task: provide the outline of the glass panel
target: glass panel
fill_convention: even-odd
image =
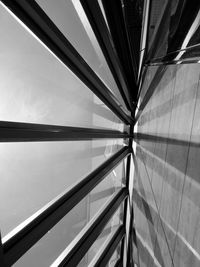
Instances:
[[[0,67],[0,120],[25,122],[85,127],[99,127],[123,130],[123,124],[82,82],[47,49],[28,31],[23,28],[7,11],[1,3],[0,8],[0,34],[1,38],[0,47],[1,56]],[[55,10],[62,7],[55,2]],[[75,24],[73,24],[73,30],[75,30]]]
[[[49,142],[27,143],[0,143],[0,174],[1,178],[0,195],[0,223],[2,236],[4,236],[15,227],[26,219],[74,183],[83,178],[98,166],[123,147],[123,140],[98,140],[94,141],[64,142]],[[110,187],[113,185],[110,182]]]
[[[107,178],[102,181],[93,191],[90,195],[90,218],[92,218],[95,214],[98,209],[105,203],[112,194],[120,188],[124,186],[125,172],[125,160],[117,166],[110,174]],[[98,250],[108,237],[111,233],[113,233],[119,225],[120,222],[119,217],[119,213],[122,212],[123,214],[123,208],[121,207],[116,213],[113,217],[112,220],[108,223],[103,232],[96,241],[90,249],[82,261],[79,265],[80,266],[88,266],[91,261],[98,251]]]
[[[108,179],[104,179],[97,187],[95,187],[92,194],[90,194],[90,218],[92,218],[96,212],[96,211],[98,208],[100,206],[116,191],[124,185],[123,183],[125,175],[125,169],[124,162],[122,162],[111,172],[107,178]]]
[[[102,52],[97,40],[87,18],[81,5],[79,1],[73,0],[56,0],[58,1],[50,0],[35,0],[40,5],[50,18],[71,43],[79,53],[96,73],[103,81],[112,92],[117,98],[120,103],[125,107],[124,102],[119,92],[116,84]]]
[[[88,195],[72,210],[53,228],[35,245],[20,259],[13,265],[16,267],[22,267],[49,266],[62,252],[91,219],[90,208],[90,195]],[[113,231],[121,223],[120,218],[120,214],[123,210],[123,205],[121,205],[121,208],[117,210],[113,217],[107,225],[99,240],[100,241],[95,242],[95,250],[97,243],[102,244],[102,243],[111,231]],[[104,199],[103,203],[99,205],[94,214],[96,214],[106,201],[108,199]],[[90,194],[94,194],[93,190]],[[83,263],[85,259],[81,262]]]
[[[160,57],[166,57],[162,60],[167,61],[174,60],[178,62],[179,60],[184,59],[191,59],[198,60],[199,56],[200,28],[200,2],[198,1],[194,3],[193,2],[177,0],[165,0],[161,1],[153,0],[151,3],[151,9],[149,22],[148,35],[149,50],[150,52],[148,57],[153,63],[152,59],[155,58],[155,62],[157,61],[161,61]],[[197,46],[185,51],[185,49],[194,45]],[[178,50],[182,50],[178,52]],[[170,54],[167,56],[165,55]]]
[[[114,233],[123,222],[123,213],[124,209],[123,208],[123,203],[118,210],[116,212],[104,229],[98,238],[94,243],[84,258],[85,261],[78,265],[80,267],[87,267],[91,262],[94,257],[99,251],[99,250],[101,247],[107,240],[110,236],[110,235]]]
[[[114,267],[116,263],[120,258],[121,248],[121,242],[120,242],[117,247],[110,260],[108,265],[106,266],[109,267]]]

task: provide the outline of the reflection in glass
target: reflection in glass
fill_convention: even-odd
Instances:
[[[97,127],[123,130],[123,124],[77,77],[39,42],[12,17],[2,5],[0,5],[0,33],[1,37],[0,48],[1,53],[0,70],[0,120],[59,125],[85,127]],[[54,1],[58,7],[57,2]]]
[[[116,84],[102,52],[94,33],[91,27],[83,9],[79,1],[75,0],[56,0],[58,1],[50,0],[35,0],[42,8],[59,29],[66,37],[84,59],[102,80],[117,98],[123,106],[125,108],[124,102],[120,94]]]
[[[123,140],[98,140],[94,141],[64,142],[49,142],[27,143],[0,143],[0,162],[1,166],[0,171],[1,178],[0,195],[0,217],[1,233],[3,237],[10,231],[58,195],[76,182],[82,179],[98,166],[123,147]]]

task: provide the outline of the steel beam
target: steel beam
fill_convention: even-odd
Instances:
[[[132,116],[129,116],[115,97],[101,80],[95,73],[81,56],[51,20],[37,3],[33,0],[0,0],[6,6],[28,27],[49,49],[68,67],[76,74],[83,83],[109,107],[124,123],[129,124],[133,124]]]
[[[128,84],[126,80],[125,75],[123,72],[121,64],[116,51],[115,50],[112,39],[104,18],[97,0],[80,0],[86,14],[95,34],[99,44],[105,57],[116,83],[123,99],[126,105],[126,106],[129,110],[133,110],[132,97],[130,93],[128,88]]]
[[[132,152],[129,147],[124,147],[114,155],[96,169],[80,182],[78,182],[74,185],[70,187],[67,191],[63,193],[53,200],[40,210],[33,215],[3,238],[3,248],[6,265],[7,263],[9,267],[13,264],[27,251],[58,222],[75,206],[96,186],[128,155]]]
[[[113,138],[113,139],[118,138],[130,138],[133,136],[125,132],[122,132],[114,130],[99,129],[76,127],[64,126],[60,126],[40,124],[14,122],[0,121],[0,142],[35,142],[42,141],[40,142],[47,141],[76,141],[85,140],[100,139],[102,138],[106,139]]]
[[[118,245],[124,237],[125,235],[125,228],[124,226],[120,226],[118,230],[113,234],[107,242],[107,244],[105,248],[104,249],[103,253],[93,262],[92,263],[94,267],[103,267],[107,266],[108,263],[113,254],[116,249]]]
[[[73,267],[77,266],[83,257],[87,252],[92,245],[100,234],[115,212],[120,206],[122,202],[126,199],[128,195],[128,191],[126,188],[122,188],[119,192],[115,193],[114,195],[106,205],[107,206],[97,214],[88,224],[83,230],[62,253],[51,266],[54,267],[68,266]]]

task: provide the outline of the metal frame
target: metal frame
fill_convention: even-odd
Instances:
[[[2,239],[2,245],[0,242],[0,260],[1,266],[11,266],[54,226],[96,186],[126,157],[132,153],[131,140],[134,134],[112,130],[50,125],[16,122],[0,121],[0,142],[21,142],[68,141],[89,140],[103,138],[130,138],[129,147],[126,146],[119,151],[102,164],[81,181],[76,183],[22,223]],[[68,67],[72,70],[79,79],[98,97],[125,123],[132,126],[134,122],[131,116],[124,110],[115,97],[64,36],[46,14],[34,0],[0,0],[7,7]],[[58,258],[53,264],[53,266],[64,266],[67,264],[74,267],[82,258],[96,239],[122,202],[125,201],[124,210],[124,222],[126,217],[128,190],[128,178],[127,176],[126,188],[123,188],[112,196],[110,200],[101,212],[92,219],[70,245]],[[98,2],[88,0],[86,1],[80,0],[84,8],[92,27],[121,93],[122,97],[129,108],[131,109],[131,96],[128,90],[126,78],[120,65],[118,57],[113,50],[112,41],[103,17],[100,8],[96,9]],[[125,229],[122,225],[116,233],[109,241],[108,245],[98,260],[98,266],[102,266],[111,256],[118,243],[122,240],[122,247],[124,247],[122,238],[125,234]],[[122,266],[122,258],[116,264],[116,266]],[[128,171],[129,165],[127,160],[127,169]],[[99,20],[94,19],[99,15]]]
[[[132,51],[130,50],[130,46],[129,37],[127,34],[126,25],[125,25],[123,8],[122,1],[120,0],[114,0],[116,1],[108,0],[102,0],[102,2],[105,12],[110,29],[113,40],[117,53],[124,70],[132,98],[131,101],[136,101],[136,91],[137,86],[136,85],[137,76],[136,74],[137,68],[134,64],[133,56],[132,55]]]
[[[74,185],[55,199],[53,200],[43,208],[20,225],[4,238],[3,247],[5,261],[9,266],[13,264],[44,235],[57,223],[76,205],[100,182],[132,151],[128,147],[124,147],[118,152],[101,165],[80,182]]]
[[[123,263],[122,263],[121,259],[120,259],[116,262],[115,267],[123,267]]]
[[[132,67],[132,70],[135,77],[135,84],[137,84],[138,65],[136,53],[137,50],[135,49],[136,45],[133,41],[134,39],[133,37],[132,39],[132,33],[130,30],[130,26],[132,23],[130,25],[130,20],[129,18],[130,16],[134,16],[133,14],[129,13],[131,10],[131,6],[128,5],[132,2],[126,1],[128,0],[121,0],[122,11],[123,17],[124,30],[126,35],[127,43],[127,50],[129,51],[130,59]],[[135,35],[135,41],[137,37]],[[129,2],[129,4],[127,3]]]
[[[80,1],[89,20],[97,39],[100,46],[110,69],[123,99],[126,105],[129,110],[133,110],[133,105],[131,100],[132,98],[128,89],[128,85],[124,74],[117,54],[113,46],[113,42],[111,39],[111,37],[107,26],[100,8],[97,0],[80,0]]]
[[[128,267],[130,266],[128,265],[133,266],[133,261],[132,252],[133,246],[132,248],[132,244],[133,228],[132,230],[133,223],[134,213],[133,208],[133,204],[130,211],[131,212],[130,219],[129,237],[127,252],[127,256],[128,262],[127,260],[127,265]]]
[[[130,167],[131,156],[130,154],[127,158],[126,174],[126,188],[128,188],[129,181]],[[128,210],[127,211],[128,205],[129,198],[128,200],[127,198],[124,204],[124,214],[123,223],[126,227],[127,214]],[[119,257],[123,260],[122,261],[124,260],[124,256],[126,245],[126,239],[125,237],[122,241],[121,252],[121,256]],[[127,236],[127,231],[126,233],[126,238]]]
[[[149,19],[150,15],[150,4],[151,0],[145,0],[144,2],[143,19],[142,29],[140,45],[140,58],[138,74],[138,84],[140,84],[142,65],[143,67],[144,57],[146,53],[147,44],[148,36]]]
[[[126,229],[126,237],[122,240],[121,253],[121,258],[123,262],[123,260],[125,255],[123,255],[127,252],[127,256],[128,255],[130,240],[130,228],[128,229]],[[134,154],[132,153],[127,157],[126,175],[126,188],[128,188],[129,190],[130,176],[131,158],[131,154]],[[127,218],[128,208],[128,200],[130,203],[131,199],[127,198],[125,201],[124,206],[124,216],[123,223],[125,226],[126,227]],[[129,139],[129,145],[128,145],[131,150],[133,153],[132,146],[132,139]],[[130,129],[130,133],[133,132],[133,128],[131,125]],[[126,258],[126,264],[128,267],[128,258]],[[127,251],[125,249],[126,247],[126,242],[127,240],[128,248],[127,246]]]
[[[128,232],[126,230],[126,237],[122,240],[121,253],[121,259],[124,260],[125,255],[124,255],[126,251],[126,241],[128,244],[128,240],[126,240],[128,236]],[[129,183],[130,167],[131,160],[131,156],[130,154],[127,158],[127,165],[126,182],[126,187],[129,188]],[[126,227],[127,216],[128,208],[128,201],[130,201],[130,199],[126,199],[125,203],[124,204],[124,216],[123,223],[125,226]],[[127,257],[126,259],[126,266],[127,264]]]
[[[118,245],[121,241],[123,239],[124,239],[125,234],[125,230],[124,226],[120,226],[119,228],[113,235],[109,240],[108,243],[103,252],[100,256],[96,261],[94,264],[94,267],[102,267],[106,266],[112,256]]]
[[[157,43],[158,45],[160,41],[163,37],[163,26],[161,29],[160,25],[162,25],[164,20],[165,20],[167,15],[167,11],[169,8],[171,4],[171,1],[167,1],[162,8],[159,18],[160,18],[159,23],[159,27],[155,27],[157,28],[155,29],[149,45],[148,46],[147,60],[149,60],[153,57],[155,53],[157,48]],[[152,3],[150,3],[150,12],[149,16],[151,17],[152,5]],[[156,25],[158,25],[158,20],[157,23]]]
[[[200,48],[200,44],[196,44],[196,45],[189,46],[183,49],[180,49],[166,54],[165,56],[161,57],[153,58],[150,60],[145,62],[145,65],[148,66],[156,66],[163,65],[180,64],[187,64],[200,63],[200,55],[195,57],[189,57],[189,56],[184,58],[184,57],[177,60],[175,59],[178,53],[184,52],[193,51],[193,49]]]
[[[49,18],[39,5],[33,0],[0,0],[23,22],[56,56],[78,76],[81,81],[110,108],[124,123],[128,124],[132,124],[133,122],[132,118],[124,111],[121,105],[116,98],[80,55],[56,26]]]
[[[126,138],[130,138],[134,136],[127,133],[114,130],[98,129],[77,127],[61,126],[50,125],[40,124],[24,123],[16,122],[0,121],[0,142],[20,142],[53,141],[70,141],[89,140],[93,139]]]
[[[88,224],[72,243],[76,243],[71,245],[73,246],[68,246],[62,253],[55,261],[52,265],[52,267],[60,266],[70,266],[75,267],[80,262],[82,258],[87,252],[97,238],[99,236],[103,229],[106,225],[122,202],[126,199],[128,195],[128,191],[126,188],[122,188],[120,191],[114,194],[104,209],[97,214]]]

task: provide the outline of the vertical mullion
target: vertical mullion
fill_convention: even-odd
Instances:
[[[112,73],[114,79],[118,87],[118,89],[125,103],[128,110],[132,110],[133,107],[132,102],[132,96],[131,96],[129,91],[127,82],[122,69],[117,53],[115,53],[115,48],[114,50],[113,45],[109,31],[104,18],[97,0],[80,0],[80,1],[89,21],[91,26],[100,46],[109,67]]]
[[[128,254],[129,249],[130,237],[130,229],[131,225],[130,225],[132,218],[133,214],[131,211],[132,207],[131,203],[132,199],[132,195],[130,191],[130,184],[131,166],[132,153],[127,157],[126,172],[126,188],[128,189],[129,193],[129,197],[125,200],[124,205],[124,216],[123,223],[125,227],[126,231],[126,233],[125,237],[122,241],[121,252],[121,258],[123,263],[125,260],[125,266],[127,266],[128,262],[129,259],[127,258]],[[129,139],[129,148],[132,149],[132,139]],[[132,133],[133,132],[133,128],[134,127],[130,126],[130,132],[128,133]],[[128,217],[128,212],[130,212],[129,222],[127,221]],[[126,227],[127,222],[129,225],[129,227]],[[125,256],[126,258],[124,258]]]
[[[126,251],[127,235],[126,223],[127,221],[127,213],[129,197],[125,200],[124,205],[124,214],[123,223],[125,227],[126,231],[126,233],[124,239],[122,241],[121,250],[121,254],[120,258],[122,259],[122,263],[124,261],[124,257],[126,253]],[[130,154],[127,158],[126,171],[126,186],[128,189],[128,182],[129,178],[130,164]],[[126,260],[127,262],[127,259]]]
[[[139,64],[138,79],[138,84],[140,84],[141,75],[141,71],[144,63],[145,58],[147,54],[148,46],[147,48],[148,42],[148,37],[149,33],[148,29],[150,20],[150,10],[152,2],[151,0],[145,0],[144,4],[143,15],[143,21],[141,37],[140,50],[140,60]]]

